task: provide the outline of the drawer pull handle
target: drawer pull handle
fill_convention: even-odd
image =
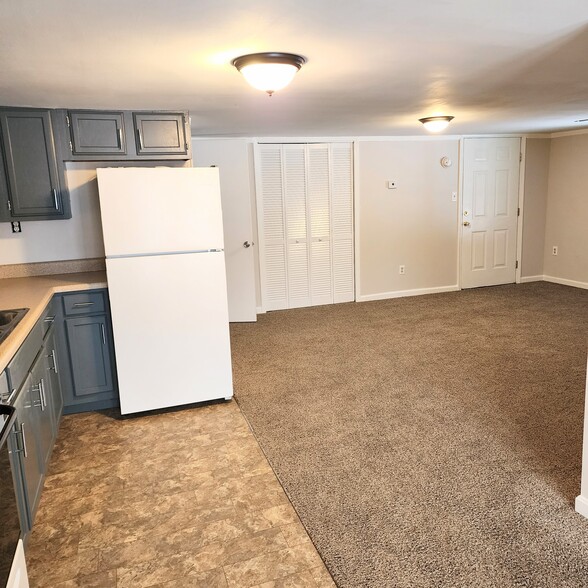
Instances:
[[[41,408],[43,412],[47,406],[45,391],[44,385],[44,381],[42,378],[39,383],[40,396],[41,402]]]
[[[24,423],[20,423],[20,430],[16,429],[14,430],[15,434],[20,434],[22,439],[22,449],[17,449],[13,452],[15,453],[23,453],[25,458],[29,457],[28,456],[28,453],[26,444],[25,427]]]
[[[105,328],[104,324],[101,324],[102,341],[104,346],[106,345],[106,341]]]
[[[86,307],[94,305],[94,302],[76,302],[78,303],[74,303],[73,306],[75,308]]]
[[[55,318],[55,316],[48,316],[44,318],[44,322],[49,323],[50,323],[54,322]]]
[[[50,358],[52,358],[53,366],[53,367],[48,368],[53,371],[54,371],[54,373],[58,374],[58,365],[55,350],[54,348],[50,354],[45,357]]]

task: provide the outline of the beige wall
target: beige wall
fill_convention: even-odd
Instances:
[[[547,279],[552,278],[568,281],[584,287],[588,287],[588,134],[583,134],[552,138],[551,144],[544,253],[544,274]],[[558,256],[551,255],[553,245],[558,245]]]
[[[521,278],[536,277],[540,279],[544,272],[545,229],[546,221],[550,153],[551,139],[527,139],[526,144],[524,193],[522,251],[521,270]]]
[[[359,141],[357,150],[356,207],[359,231],[356,237],[359,254],[355,261],[359,264],[358,299],[383,298],[408,291],[455,288],[457,284],[458,214],[458,202],[452,201],[452,193],[458,190],[458,162],[459,144],[457,140],[392,140],[388,141]],[[454,161],[451,167],[443,168],[439,162],[444,155]],[[387,188],[387,180],[394,180],[398,187],[393,190]],[[398,269],[401,264],[406,266],[406,275],[399,275]]]

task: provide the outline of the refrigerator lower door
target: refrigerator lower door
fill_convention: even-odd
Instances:
[[[210,252],[107,259],[107,274],[113,326],[121,408],[122,414],[127,414],[221,398],[230,398],[233,394],[224,252]]]

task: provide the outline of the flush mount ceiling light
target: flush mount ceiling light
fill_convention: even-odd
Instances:
[[[231,63],[245,78],[249,84],[255,88],[266,92],[271,96],[274,92],[287,86],[301,67],[307,61],[304,57],[295,54],[275,52],[267,52],[245,55],[235,58]]]
[[[424,125],[425,129],[431,132],[439,132],[443,130],[448,126],[450,122],[455,117],[451,116],[432,116],[419,119],[419,121]]]

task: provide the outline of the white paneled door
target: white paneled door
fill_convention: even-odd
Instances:
[[[348,143],[330,144],[259,144],[256,154],[257,195],[260,250],[260,264],[263,306],[265,310],[273,310],[350,301],[354,300],[352,147]]]
[[[229,322],[256,322],[255,277],[254,260],[256,244],[253,238],[250,191],[249,150],[250,146],[246,140],[238,139],[213,139],[204,141],[192,140],[194,165],[201,167],[214,166],[219,168],[221,193],[229,314]]]
[[[462,209],[461,287],[468,288],[505,284],[515,282],[516,269],[517,222],[519,195],[520,138],[473,138],[464,140],[464,167]]]

